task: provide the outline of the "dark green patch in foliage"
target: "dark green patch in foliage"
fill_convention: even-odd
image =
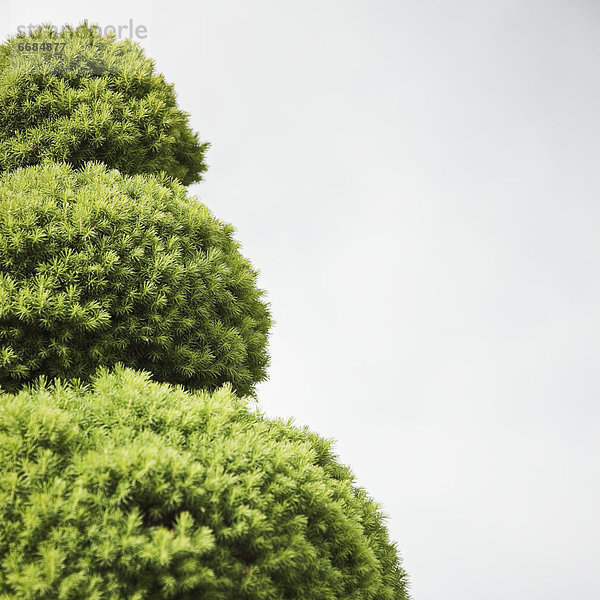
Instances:
[[[189,127],[187,114],[178,109],[173,86],[166,83],[163,76],[154,72],[154,64],[134,42],[102,36],[94,27],[82,25],[76,28],[67,27],[58,34],[48,26],[39,27],[30,33],[16,35],[0,46],[0,171],[40,163],[46,158],[68,162],[77,167],[91,160],[101,161],[125,174],[166,172],[186,185],[199,180],[206,169],[204,158],[208,144],[199,142],[198,137]],[[19,44],[41,45],[52,43],[52,50],[19,51]]]
[[[40,376],[88,379],[98,366],[111,366],[118,362],[152,372],[155,379],[197,388],[213,389],[228,381],[239,394],[253,394],[254,384],[265,379],[267,336],[271,322],[267,305],[262,300],[263,291],[256,287],[256,271],[240,253],[231,226],[216,220],[205,206],[187,195],[183,186],[163,176],[124,176],[100,163],[90,163],[78,171],[66,164],[49,163],[18,170],[0,177],[0,386],[10,392]]]
[[[16,396],[0,395],[0,597],[74,600],[124,598],[138,599],[291,600],[405,600],[407,582],[394,544],[390,543],[379,507],[355,484],[349,468],[339,464],[330,449],[331,442],[309,431],[252,411],[226,388],[213,393],[188,393],[179,388],[151,382],[147,375],[118,367],[113,374],[103,370],[90,386],[43,383]]]

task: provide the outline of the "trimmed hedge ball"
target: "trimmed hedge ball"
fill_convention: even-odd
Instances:
[[[0,394],[0,597],[76,600],[122,598],[153,600],[210,598],[217,600],[324,599],[406,600],[408,583],[395,544],[390,542],[379,506],[354,484],[350,469],[338,463],[330,448],[332,441],[283,421],[269,419],[232,394],[228,386],[213,393],[184,391],[181,387],[151,382],[149,375],[118,366],[113,372],[103,368],[89,385],[42,381],[16,395]]]
[[[204,158],[208,144],[199,142],[197,134],[190,129],[187,114],[178,109],[173,86],[166,83],[164,77],[154,72],[154,62],[145,56],[141,47],[129,40],[118,41],[113,35],[102,37],[99,28],[85,24],[75,28],[67,26],[58,32],[49,25],[38,27],[30,33],[20,33],[8,39],[0,48],[0,171],[40,163],[45,158],[68,162],[77,167],[90,160],[100,161],[127,174],[166,172],[186,185],[199,180],[206,169]]]
[[[69,165],[48,162],[0,176],[0,388],[11,392],[40,376],[88,379],[99,366],[112,366],[118,362],[151,372],[154,379],[195,388],[215,389],[228,381],[239,394],[253,394],[255,384],[265,379],[268,362],[267,337],[271,322],[269,309],[256,285],[257,273],[239,251],[239,244],[232,238],[233,227],[216,220],[208,209],[194,198],[187,198],[184,186],[164,176],[124,176],[100,163],[89,163],[77,171]]]

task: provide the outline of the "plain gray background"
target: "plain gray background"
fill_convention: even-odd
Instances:
[[[600,6],[592,1],[343,1],[339,0],[168,2],[4,1],[0,13],[3,36],[19,26],[49,20],[58,26],[87,19],[102,26],[134,23],[149,27],[143,44],[178,93],[180,106],[191,114],[192,126],[212,144],[206,181],[191,188],[219,217],[234,224],[245,254],[259,270],[277,323],[272,334],[270,380],[259,388],[259,406],[269,415],[296,418],[296,423],[338,440],[335,449],[387,514],[391,538],[399,544],[414,600],[600,599],[600,561],[599,312]]]

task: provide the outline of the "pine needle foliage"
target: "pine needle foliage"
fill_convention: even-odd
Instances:
[[[202,203],[187,196],[184,186],[165,176],[125,176],[101,163],[88,163],[76,171],[68,164],[46,163],[0,175],[0,388],[11,392],[40,376],[88,379],[99,366],[112,366],[118,362],[151,372],[156,380],[211,390],[228,381],[239,394],[252,394],[256,383],[266,378],[267,337],[271,322],[268,305],[262,300],[263,291],[256,287],[257,273],[239,251],[231,226],[217,220]]]
[[[65,26],[59,33],[49,25],[41,26],[29,33],[20,33],[8,39],[0,48],[0,172],[39,163],[45,158],[68,162],[77,167],[91,160],[100,161],[127,174],[166,172],[186,185],[199,180],[206,169],[205,156],[208,144],[200,142],[197,134],[190,129],[187,114],[178,109],[173,86],[155,71],[153,61],[145,56],[140,46],[129,40],[118,41],[114,35],[103,36],[97,28],[86,23],[76,27]]]
[[[152,382],[149,375],[118,366],[113,370],[101,369],[89,384],[40,381],[16,395],[0,394],[0,599],[33,598],[44,600],[116,599],[161,600],[169,598],[219,600],[406,600],[408,583],[395,545],[389,541],[381,510],[354,481],[351,471],[331,452],[331,441],[287,421],[269,419],[233,394],[228,385],[212,393],[185,391],[180,387]]]
[[[0,600],[189,600],[408,600],[408,582],[395,543],[390,543],[382,512],[331,450],[332,440],[250,409],[247,397],[266,376],[270,312],[252,265],[242,256],[230,225],[217,220],[205,206],[187,194],[184,186],[201,179],[207,147],[189,127],[187,114],[178,109],[174,92],[136,43],[114,39],[85,24],[56,31],[49,24],[13,37],[0,46]]]

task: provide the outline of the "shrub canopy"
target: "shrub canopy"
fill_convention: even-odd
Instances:
[[[178,387],[151,382],[148,375],[119,367],[112,373],[103,368],[91,385],[42,382],[16,396],[0,395],[0,597],[76,600],[122,598],[155,600],[208,598],[224,600],[315,599],[405,600],[407,583],[395,545],[390,543],[379,507],[354,483],[350,469],[338,463],[330,448],[331,442],[307,430],[253,411],[225,387],[211,394],[204,392],[189,393]]]
[[[263,291],[256,287],[256,272],[239,251],[239,244],[232,238],[233,227],[216,220],[208,209],[194,198],[188,198],[184,187],[164,176],[124,176],[100,163],[89,163],[77,171],[67,164],[45,163],[0,176],[0,387],[10,392],[40,376],[88,379],[98,366],[120,363],[152,372],[155,379],[198,388],[213,389],[228,381],[239,394],[253,393],[255,383],[264,379],[268,358],[266,347],[271,320],[268,307],[262,300]]]
[[[206,169],[204,157],[208,144],[199,142],[198,137],[189,127],[187,114],[178,109],[173,86],[166,83],[162,75],[155,73],[153,61],[145,56],[141,48],[129,40],[117,41],[114,36],[103,36],[97,28],[84,24],[75,28],[67,26],[59,32],[48,26],[41,26],[29,33],[21,33],[8,39],[0,48],[0,171],[40,163],[45,158],[68,162],[77,167],[91,160],[101,161],[125,174],[166,172],[186,185],[199,180]]]
[[[0,600],[116,600],[194,600],[408,600],[407,580],[395,545],[389,539],[382,512],[330,450],[333,441],[251,410],[245,398],[266,375],[270,311],[257,284],[257,273],[240,252],[231,226],[219,221],[182,187],[201,178],[206,147],[188,127],[187,115],[177,108],[174,92],[135,43],[104,37],[92,25],[55,31],[49,25],[9,39],[0,49]]]

